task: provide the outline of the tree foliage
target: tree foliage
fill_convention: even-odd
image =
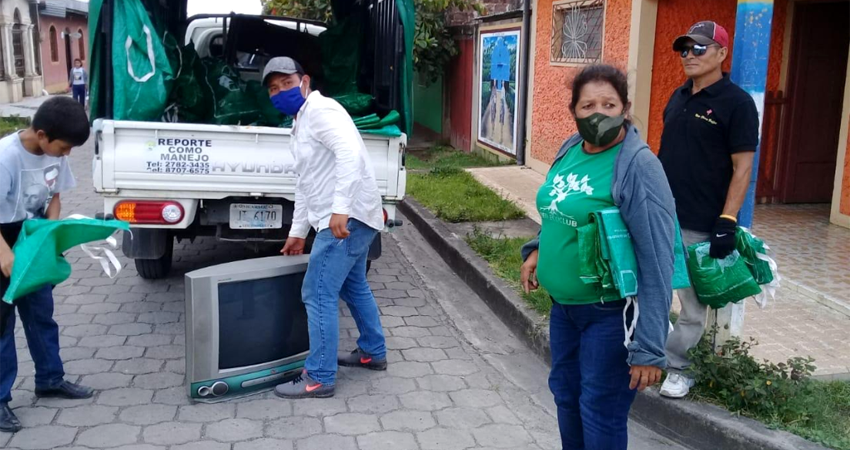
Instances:
[[[413,58],[414,66],[422,81],[429,83],[436,82],[444,72],[451,59],[458,54],[458,47],[447,26],[446,12],[455,9],[462,11],[472,10],[484,15],[484,6],[477,0],[414,0],[416,19]],[[332,19],[331,0],[262,0],[265,14],[324,21],[330,23]]]

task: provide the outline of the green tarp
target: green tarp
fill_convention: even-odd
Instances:
[[[114,84],[116,88],[113,93],[114,115],[115,120],[156,121],[160,120],[165,109],[173,81],[172,70],[160,35],[154,27],[141,0],[122,0],[114,2],[114,23],[112,47]]]
[[[59,285],[71,275],[71,265],[64,259],[63,252],[82,244],[106,239],[119,230],[129,231],[129,223],[114,220],[108,221],[89,219],[68,219],[57,221],[42,219],[32,219],[24,223],[13,249],[15,260],[8,288],[3,296],[3,302],[10,304],[16,299],[33,292],[46,284]]]
[[[578,236],[581,280],[587,284],[595,284],[599,286],[604,300],[621,299],[638,295],[638,267],[630,234],[618,208],[611,207],[590,214],[588,224],[578,229]],[[672,283],[673,290],[690,287],[690,283],[680,230],[677,221],[674,246],[674,271]]]

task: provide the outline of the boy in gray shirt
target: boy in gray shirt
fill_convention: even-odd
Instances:
[[[60,194],[74,188],[75,182],[67,158],[72,148],[84,144],[89,136],[90,130],[87,116],[81,104],[67,97],[55,97],[46,101],[35,114],[30,128],[10,135],[0,140],[0,298],[7,289],[15,259],[12,249],[24,221],[30,219],[58,220],[61,212]],[[18,299],[12,306],[0,301],[0,431],[15,432],[21,429],[21,423],[7,404],[11,401],[11,390],[17,375],[17,358],[14,333],[16,319],[15,308],[20,316],[35,369],[35,396],[40,397],[56,397],[70,399],[80,399],[92,397],[92,389],[65,381],[63,366],[59,353],[59,329],[52,316],[54,307],[52,286],[46,285],[37,291]]]

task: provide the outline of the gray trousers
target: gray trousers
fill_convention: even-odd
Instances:
[[[696,346],[703,335],[706,326],[708,306],[699,302],[698,298],[693,288],[676,290],[681,304],[681,312],[672,332],[668,337],[666,349],[668,372],[675,373],[682,373],[690,366],[691,362],[688,357],[689,350]],[[700,242],[707,242],[711,234],[689,230],[682,229],[682,238],[686,247]]]

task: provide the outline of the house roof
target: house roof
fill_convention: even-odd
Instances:
[[[88,16],[88,11],[89,3],[77,0],[40,0],[39,3],[40,15],[64,18],[71,14],[75,14]]]

